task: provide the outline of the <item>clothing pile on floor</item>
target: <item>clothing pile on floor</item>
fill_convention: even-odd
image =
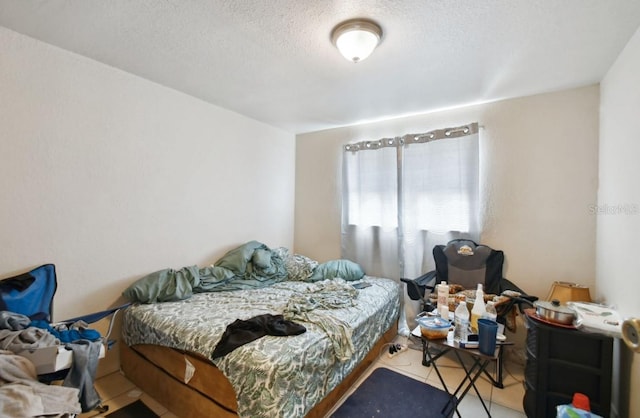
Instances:
[[[7,417],[42,416],[63,416],[92,410],[100,404],[101,400],[94,387],[94,382],[102,340],[99,332],[87,328],[87,323],[80,322],[67,327],[55,327],[44,321],[33,321],[24,315],[8,311],[0,311],[0,416]],[[73,351],[73,362],[61,386],[43,384],[39,381],[33,364],[27,359],[18,355],[21,351],[63,345],[68,349]]]
[[[7,350],[0,350],[0,416],[9,418],[36,417],[42,416],[53,417],[63,417],[80,413],[81,409],[78,396],[79,389],[54,385],[46,385],[38,381],[34,365],[27,359]]]

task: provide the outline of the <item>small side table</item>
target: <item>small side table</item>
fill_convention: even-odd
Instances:
[[[509,342],[497,342],[495,351],[493,355],[486,355],[482,353],[477,349],[465,348],[461,348],[458,343],[453,341],[451,333],[447,339],[431,340],[422,337],[423,351],[423,365],[428,366],[432,364],[446,392],[457,398],[459,404],[472,387],[473,388],[481,402],[486,412],[488,417],[491,417],[490,413],[475,384],[475,383],[482,373],[486,374],[494,385],[503,389],[502,378],[502,349],[504,345],[509,345],[514,344]],[[437,360],[442,356],[452,350],[459,363],[465,372],[465,376],[453,393],[448,388],[437,366]],[[497,368],[498,380],[494,379],[486,370],[488,365],[494,361],[497,362]],[[472,361],[471,367],[467,367],[464,362],[462,355],[468,356]],[[430,347],[434,347],[437,352],[434,354],[430,351]],[[456,408],[456,412],[460,418],[459,412]]]

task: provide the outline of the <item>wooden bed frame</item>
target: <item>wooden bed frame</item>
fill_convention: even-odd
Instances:
[[[229,381],[211,361],[200,355],[161,346],[142,344],[131,347],[121,343],[121,367],[127,378],[177,416],[200,418],[209,418],[213,416],[222,418],[233,417],[237,418],[237,404],[235,392]],[[376,343],[362,361],[344,380],[307,414],[307,418],[323,418],[354,384],[357,380],[378,357],[384,345],[391,342],[397,334],[397,323],[394,322]],[[193,364],[195,372],[185,385],[185,374],[188,363]]]

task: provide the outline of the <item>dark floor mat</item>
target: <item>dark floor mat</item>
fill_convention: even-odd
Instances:
[[[455,409],[456,400],[444,391],[430,385],[408,377],[385,368],[377,368],[339,408],[331,417],[336,418],[365,418],[412,417],[451,417]]]
[[[140,400],[136,400],[136,401],[118,410],[113,412],[105,416],[108,418],[158,418],[158,416]]]

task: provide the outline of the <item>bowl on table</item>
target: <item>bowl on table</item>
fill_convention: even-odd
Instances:
[[[421,333],[423,337],[431,340],[442,339],[446,339],[449,331],[451,327],[451,322],[440,317],[418,317],[417,321],[420,327]]]

